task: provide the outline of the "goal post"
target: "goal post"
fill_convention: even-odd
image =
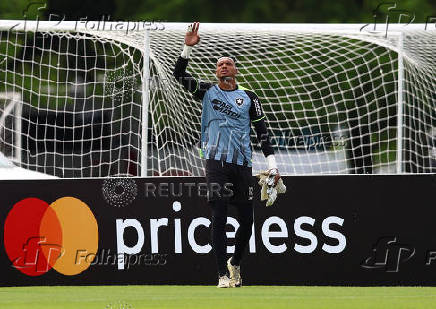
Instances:
[[[402,173],[403,157],[403,103],[404,105],[403,98],[403,82],[404,78],[403,49],[403,33],[400,33],[398,39],[398,80],[397,85],[398,83],[398,87],[397,94],[398,92],[397,113],[397,143],[396,166],[396,173]]]
[[[21,140],[21,133],[22,105],[21,94],[17,92],[9,93],[4,93],[0,92],[0,139],[2,142],[0,145],[0,151],[19,166],[22,161],[21,156],[22,147]]]
[[[144,63],[143,68],[142,91],[142,122],[141,129],[142,127],[141,136],[141,173],[140,175],[144,177],[149,175],[147,174],[148,167],[148,134],[149,136],[148,127],[149,104],[150,102],[150,88],[149,90],[150,82],[150,35],[148,30],[145,30],[144,41],[144,50],[143,55]]]
[[[199,79],[215,82],[214,69],[219,55],[235,56],[239,70],[238,84],[257,93],[261,100],[281,174],[291,174],[434,173],[436,165],[436,144],[435,62],[435,30],[424,30],[424,24],[391,25],[388,32],[367,32],[358,24],[202,24],[200,28],[201,42],[194,50],[187,69]],[[151,176],[204,176],[204,162],[199,156],[201,105],[172,76],[174,64],[181,51],[187,23],[140,24],[124,23],[44,22],[0,21],[0,92],[20,94],[23,106],[20,136],[22,140],[21,166],[62,177]],[[252,131],[254,172],[266,169],[266,164]]]

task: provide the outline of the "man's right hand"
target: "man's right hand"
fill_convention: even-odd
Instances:
[[[193,46],[197,44],[200,40],[200,36],[198,34],[199,26],[199,22],[195,22],[189,26],[188,29],[187,33],[185,34],[185,38],[184,43],[189,46]]]

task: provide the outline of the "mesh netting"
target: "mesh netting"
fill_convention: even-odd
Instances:
[[[220,56],[229,55],[236,58],[239,71],[238,84],[257,93],[262,103],[281,174],[435,172],[436,99],[435,88],[435,32],[412,30],[389,35],[348,31],[345,25],[342,30],[304,31],[285,25],[273,31],[257,25],[210,25],[200,29],[201,41],[194,49],[188,68],[189,72],[199,79],[215,82],[215,62]],[[0,111],[6,119],[22,118],[17,139],[17,121],[7,120],[0,129],[0,142],[12,158],[22,166],[63,177],[139,175],[142,166],[148,175],[204,175],[204,162],[199,157],[201,106],[172,76],[174,64],[182,49],[185,25],[172,25],[162,31],[149,31],[149,51],[145,45],[145,32],[122,33],[113,31],[87,32],[0,32],[0,77],[3,82],[0,89],[6,99],[0,100]],[[265,169],[266,163],[252,131],[254,172]],[[144,73],[143,54],[150,58],[149,94],[143,96]],[[141,134],[142,106],[148,106],[147,134]],[[400,110],[398,90],[402,88],[403,105]],[[7,109],[12,104],[23,107]],[[399,62],[398,51],[404,60]]]

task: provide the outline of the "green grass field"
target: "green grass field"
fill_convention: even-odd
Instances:
[[[22,287],[0,288],[0,309],[27,308],[93,308],[108,309],[112,308],[125,309],[152,308],[255,308],[370,308],[396,309],[405,308],[436,308],[436,288],[420,287],[317,287],[267,286],[249,286],[237,289],[220,289],[210,286],[91,286],[75,287]]]

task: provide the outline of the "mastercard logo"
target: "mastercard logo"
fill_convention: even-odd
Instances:
[[[46,273],[52,268],[61,274],[70,276],[79,274],[89,268],[93,259],[89,259],[77,261],[77,252],[86,252],[93,256],[98,252],[98,224],[90,208],[82,201],[73,197],[63,197],[50,204],[36,198],[26,198],[16,203],[8,214],[4,227],[4,245],[6,252],[14,267],[23,273],[30,276],[38,276]]]

